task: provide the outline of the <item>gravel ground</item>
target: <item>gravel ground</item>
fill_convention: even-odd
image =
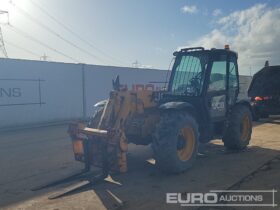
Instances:
[[[215,140],[199,149],[202,154],[197,160],[193,168],[184,173],[176,175],[164,175],[156,169],[152,157],[152,152],[149,146],[140,146],[130,145],[128,157],[129,172],[124,174],[112,175],[110,182],[104,182],[81,190],[68,196],[54,200],[48,200],[48,196],[67,188],[75,186],[77,182],[72,183],[34,192],[30,190],[31,188],[57,179],[78,171],[82,168],[81,164],[73,160],[71,144],[66,131],[67,125],[53,126],[0,133],[0,209],[7,209],[124,209],[177,209],[181,207],[176,204],[166,204],[166,192],[206,192],[213,190],[237,189],[242,190],[269,190],[274,189],[279,191],[275,194],[275,201],[279,206],[273,209],[279,208],[280,198],[280,163],[279,159],[280,151],[280,117],[274,117],[254,124],[253,135],[250,146],[246,150],[237,153],[227,152],[222,145],[221,141]],[[237,207],[221,208],[211,209],[238,209]],[[189,209],[202,209],[198,207],[183,207]],[[268,206],[260,209],[269,209]],[[248,207],[243,209],[256,209]]]

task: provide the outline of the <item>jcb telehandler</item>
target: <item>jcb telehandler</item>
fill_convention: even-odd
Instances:
[[[88,125],[80,124],[72,124],[68,130],[72,138],[75,157],[77,161],[83,161],[90,165],[105,167],[108,172],[113,171],[125,172],[127,168],[126,154],[129,143],[144,145],[152,144],[156,165],[162,170],[169,173],[176,173],[188,169],[193,163],[196,157],[199,144],[208,142],[215,138],[222,138],[226,149],[242,149],[248,145],[251,137],[252,127],[252,119],[250,103],[246,100],[238,101],[239,85],[239,80],[237,60],[238,56],[236,52],[231,51],[227,45],[224,49],[216,49],[206,50],[201,47],[182,49],[174,53],[175,60],[170,77],[167,90],[155,92],[146,90],[142,91],[133,91],[121,90],[118,78],[113,84],[114,89],[110,94],[109,99],[96,104],[97,110]]]
[[[214,49],[206,50],[201,47],[187,48],[174,52],[175,59],[166,90],[160,91],[134,91],[122,90],[118,77],[113,83],[113,89],[108,100],[101,101],[95,105],[97,110],[88,124],[72,123],[69,127],[69,133],[72,140],[75,159],[85,163],[85,171],[89,171],[91,165],[103,168],[103,172],[99,178],[106,178],[110,172],[126,172],[128,167],[126,156],[129,142],[140,145],[152,145],[156,165],[163,171],[169,173],[176,173],[184,171],[192,166],[196,158],[199,144],[206,143],[215,138],[221,138],[226,148],[237,150],[243,149],[248,145],[251,138],[252,126],[252,119],[250,103],[245,100],[238,100],[239,88],[239,78],[237,60],[238,56],[236,52],[231,51],[227,45],[224,49]]]

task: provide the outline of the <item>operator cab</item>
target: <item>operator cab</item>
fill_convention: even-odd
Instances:
[[[169,80],[167,93],[163,96],[162,105],[164,102],[167,109],[172,103],[173,108],[177,109],[184,106],[193,109],[197,114],[201,125],[205,124],[206,129],[210,129],[209,133],[217,133],[215,127],[222,127],[219,123],[224,121],[226,119],[230,109],[236,104],[239,91],[239,81],[237,60],[238,56],[236,52],[230,50],[227,44],[224,49],[214,49],[206,50],[202,47],[189,48],[185,48],[178,51],[174,52],[175,59]],[[209,128],[208,124],[212,124],[212,128]]]
[[[183,98],[191,103],[197,101],[197,98],[206,98],[208,107],[211,113],[211,117],[217,118],[215,117],[221,118],[225,117],[227,108],[236,103],[239,90],[239,86],[237,62],[237,53],[230,50],[227,44],[224,49],[217,49],[205,50],[203,47],[189,48],[182,49],[174,53],[175,59],[168,86],[168,93],[182,99]]]

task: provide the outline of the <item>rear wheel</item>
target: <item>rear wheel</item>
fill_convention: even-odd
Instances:
[[[160,170],[164,171],[168,173],[178,173],[190,168],[195,160],[197,154],[198,146],[198,141],[199,137],[198,126],[195,119],[191,115],[184,112],[169,112],[163,114],[159,123],[156,128],[154,136],[152,145],[155,157],[156,163]]]
[[[234,107],[230,116],[229,123],[224,136],[223,139],[224,144],[226,148],[236,150],[245,148],[249,143],[251,138],[252,128],[252,115],[250,110],[244,105],[236,105],[238,106]]]

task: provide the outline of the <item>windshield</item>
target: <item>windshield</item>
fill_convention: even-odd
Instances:
[[[202,90],[205,70],[206,70],[208,61],[208,57],[206,53],[202,53],[201,51],[197,52],[192,52],[187,54],[179,55],[178,56],[174,64],[169,87],[169,90],[176,94],[179,94],[192,96],[196,96],[200,95]]]

